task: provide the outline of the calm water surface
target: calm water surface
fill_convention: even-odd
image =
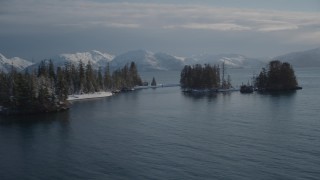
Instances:
[[[183,94],[178,87],[140,90],[131,93],[121,94],[101,99],[74,102],[72,109],[68,112],[33,116],[11,117],[0,117],[0,179],[126,179],[320,179],[320,107],[319,103],[320,77],[320,68],[296,69],[299,82],[305,88],[295,93],[284,94],[262,95],[257,93],[244,95],[237,92],[222,94],[215,94],[208,96],[194,96]],[[158,83],[176,83],[179,79],[179,72],[153,73],[149,72],[142,75],[144,79],[150,81],[154,75]],[[229,70],[235,84],[239,85],[243,82],[247,82],[255,71],[249,70]]]

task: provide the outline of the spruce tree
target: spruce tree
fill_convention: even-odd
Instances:
[[[79,94],[84,93],[82,92],[86,92],[85,85],[86,78],[85,74],[85,70],[83,62],[80,60],[78,68],[79,76],[79,78],[77,78],[77,90]],[[75,76],[74,78],[76,78]]]
[[[49,78],[55,81],[56,79],[55,69],[53,63],[51,59],[50,58],[49,63],[48,72]]]
[[[110,73],[109,63],[107,63],[107,64],[104,75],[104,84],[105,90],[110,90],[112,87],[112,81]]]
[[[153,77],[151,84],[151,86],[157,86],[157,84],[155,78]]]
[[[56,94],[58,98],[58,100],[63,102],[64,101],[67,99],[68,95],[68,86],[65,76],[64,72],[59,66],[57,69],[57,77],[56,90]]]
[[[97,83],[98,91],[104,90],[105,89],[104,84],[102,72],[102,68],[100,67],[99,67],[97,78]]]
[[[142,85],[142,81],[138,73],[137,66],[136,68],[135,62],[131,62],[129,70],[130,71],[130,75],[132,79],[132,82],[134,86],[140,86]]]
[[[96,90],[96,85],[94,73],[90,60],[86,66],[85,75],[86,73],[85,84],[85,92],[87,93],[91,93],[96,91],[97,89]]]

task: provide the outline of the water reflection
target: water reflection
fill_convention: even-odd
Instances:
[[[57,121],[61,123],[63,125],[67,125],[69,124],[70,114],[69,116],[69,111],[66,111],[62,112],[48,113],[40,114],[20,115],[14,115],[4,116],[0,116],[0,126],[13,125],[17,125],[32,126],[38,124],[44,124],[42,125],[50,124],[53,122]]]
[[[184,96],[195,100],[206,99],[210,100],[213,99],[217,98],[218,94],[217,96],[217,93],[195,93],[181,92]]]
[[[267,92],[256,92],[259,94],[264,95],[268,95],[273,97],[277,97],[277,98],[282,96],[283,97],[287,97],[294,96],[296,93],[295,89],[294,91],[283,91]]]

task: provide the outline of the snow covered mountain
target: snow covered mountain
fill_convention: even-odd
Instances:
[[[91,50],[93,51],[84,52],[70,53],[66,53],[55,56],[49,59],[53,60],[52,61],[55,67],[60,67],[64,66],[66,62],[69,62],[73,64],[78,65],[81,60],[84,64],[86,64],[90,61],[94,69],[98,69],[100,67],[105,67],[109,61],[110,63],[114,57],[113,55],[107,53],[103,53],[99,51],[95,50]],[[31,69],[34,69],[38,67],[39,63],[37,63],[27,68]]]
[[[138,50],[134,51],[130,51],[126,53],[117,56],[111,61],[110,66],[113,69],[115,69],[123,66],[133,61],[135,62],[137,66],[139,71],[143,71],[162,70],[181,70],[184,64],[181,58],[178,58],[174,56],[163,53],[153,53],[148,51],[142,50]]]
[[[105,67],[109,63],[112,71],[134,61],[137,66],[139,71],[148,71],[161,70],[165,71],[176,70],[181,70],[184,65],[190,65],[198,63],[201,64],[222,64],[223,61],[228,68],[259,68],[265,66],[269,60],[277,59],[283,61],[287,61],[295,67],[320,67],[320,48],[309,50],[306,51],[295,52],[279,56],[271,59],[265,58],[266,59],[251,58],[237,54],[219,54],[217,55],[203,54],[190,57],[179,57],[163,53],[154,53],[149,51],[141,50],[130,51],[116,56],[106,53],[104,53],[94,50],[86,52],[66,53],[55,56],[51,58],[55,66],[55,67],[64,66],[66,62],[70,62],[76,65],[81,61],[86,64],[90,61],[93,67],[97,69],[100,67]],[[27,67],[30,69],[34,69],[38,67],[39,63],[35,64],[29,61],[16,57],[9,59],[0,54],[0,71],[7,72],[9,71],[12,65],[18,70],[22,70]]]
[[[79,52],[72,54],[71,53],[65,54],[61,54],[52,58],[52,60],[53,62],[56,67],[60,66],[64,66],[64,65],[66,62],[70,62],[74,64],[79,64],[80,60],[81,61],[85,64],[86,64],[90,61],[93,67],[97,69],[100,67],[104,67],[106,66],[108,62],[112,61],[114,57],[113,55],[107,53],[103,53],[96,50],[91,50],[93,51],[85,52]]]
[[[87,64],[90,60],[91,62],[91,63],[95,64],[98,66],[104,66],[114,58],[114,56],[110,54],[101,52],[96,50],[93,50],[89,52],[80,52],[73,54],[62,54],[57,57],[57,60],[67,61],[74,62],[78,63],[80,60],[84,63]]]
[[[257,67],[261,67],[265,64],[262,60],[253,58],[249,58],[245,56],[237,54],[220,54],[216,55],[206,54],[200,54],[202,55],[193,56],[190,58],[186,58],[185,62],[187,63],[185,64],[193,64],[197,63],[204,64],[217,64],[221,65],[224,61],[225,63],[225,65],[230,68],[246,68]]]
[[[4,72],[8,72],[10,71],[12,66],[17,70],[20,71],[33,64],[32,62],[28,61],[18,57],[14,57],[9,59],[5,57],[5,56],[0,53],[0,71]]]
[[[278,60],[288,62],[294,67],[320,67],[320,48],[315,48],[317,49],[313,49],[304,51],[290,53],[272,58],[272,60]]]

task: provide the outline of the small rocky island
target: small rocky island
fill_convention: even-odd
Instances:
[[[222,67],[222,72],[220,75],[220,69],[219,65],[214,65],[212,66],[206,63],[203,67],[201,64],[196,64],[192,66],[188,65],[185,66],[181,72],[180,82],[181,88],[182,88],[184,92],[223,92],[236,90],[232,87],[231,83],[231,79],[229,75],[228,75],[226,80],[225,78],[225,66],[223,62]]]
[[[289,63],[285,62],[282,62],[278,60],[274,60],[274,61],[269,62],[267,69],[263,67],[260,73],[255,79],[255,86],[257,90],[257,91],[264,92],[270,92],[289,91],[301,89],[303,88],[299,86],[298,85],[294,71],[292,67]]]

